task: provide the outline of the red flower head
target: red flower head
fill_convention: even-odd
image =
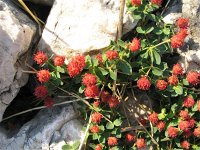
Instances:
[[[106,53],[106,57],[110,60],[112,60],[116,58],[118,58],[118,52],[115,50],[108,50]]]
[[[146,119],[140,119],[139,121],[144,127],[146,125],[147,121]]]
[[[190,128],[193,128],[195,126],[196,120],[195,122],[194,118],[191,118],[187,121],[189,121]]]
[[[69,63],[67,67],[67,70],[70,76],[70,77],[74,77],[78,75],[84,68],[86,64],[85,61],[85,57],[82,55],[78,55],[73,58],[72,59]]]
[[[148,120],[154,125],[158,123],[159,119],[158,118],[158,114],[154,112],[148,116]]]
[[[166,81],[162,80],[157,80],[156,85],[156,87],[160,90],[165,90],[167,87],[168,83]]]
[[[178,135],[178,128],[173,127],[169,127],[167,130],[168,134],[169,137],[174,138]]]
[[[106,91],[102,91],[100,97],[103,103],[104,102],[108,102],[108,101],[111,97],[110,93]]]
[[[138,149],[145,148],[146,146],[145,140],[142,138],[138,138],[135,144],[136,144],[136,145]]]
[[[189,71],[186,77],[186,79],[190,84],[195,85],[199,84],[200,82],[200,74],[198,72],[194,71],[190,71],[190,73]]]
[[[96,55],[96,59],[97,59],[99,64],[102,64],[103,60],[102,58],[102,54],[98,54]]]
[[[65,58],[64,56],[55,56],[53,60],[55,66],[62,66],[64,64]]]
[[[53,98],[49,97],[47,97],[44,101],[44,107],[45,105],[48,109],[49,108],[53,106],[55,102]]]
[[[190,125],[188,121],[181,121],[178,126],[179,126],[180,130],[185,131],[189,130],[190,129]]]
[[[192,135],[192,132],[189,130],[185,131],[184,130],[184,135],[187,139],[188,138]]]
[[[100,131],[99,127],[95,125],[96,126],[94,126],[91,128],[90,129],[91,132],[94,133],[98,133]]]
[[[135,52],[139,50],[141,46],[140,41],[139,39],[135,38],[131,41],[133,42],[130,44],[129,49],[133,52]]]
[[[178,63],[174,65],[172,69],[172,73],[175,75],[182,75],[183,73],[183,69],[179,63]]]
[[[185,140],[186,141],[181,142],[181,147],[184,149],[188,149],[186,150],[190,149],[190,143],[189,142]]]
[[[156,126],[159,130],[161,132],[165,127],[165,122],[161,121],[159,122],[158,123]]]
[[[90,86],[95,85],[97,81],[97,77],[96,76],[92,74],[87,73],[83,76],[82,81],[82,83],[86,86]]]
[[[101,101],[98,100],[94,101],[93,105],[96,107],[99,107],[100,103],[100,102]]]
[[[102,118],[102,114],[98,113],[99,112],[94,112],[91,116],[91,122],[96,123],[100,123],[100,122]]]
[[[135,136],[131,133],[127,133],[125,136],[126,140],[128,143],[132,142],[135,138]]]
[[[46,54],[45,55],[43,51],[38,51],[34,56],[34,61],[39,65],[43,65],[46,61],[47,63],[48,58]]]
[[[170,40],[171,42],[171,47],[173,48],[177,48],[182,47],[184,43],[184,39],[182,35],[183,34],[175,34],[177,35],[173,35]]]
[[[189,26],[189,19],[187,18],[180,18],[177,20],[177,24],[179,28],[187,29]]]
[[[161,6],[162,2],[162,0],[151,0],[151,3],[156,5]]]
[[[190,96],[186,96],[188,97],[184,98],[183,102],[183,106],[187,107],[188,108],[192,107],[195,103],[194,99]]]
[[[109,137],[108,140],[108,145],[110,146],[114,146],[118,144],[118,139],[115,137]]]
[[[111,97],[108,99],[108,103],[110,108],[114,108],[117,107],[120,102],[116,97]]]
[[[51,76],[49,71],[44,69],[42,70],[41,70],[37,72],[37,76],[38,80],[42,83],[44,82],[48,82],[50,80]]]
[[[179,81],[176,75],[171,75],[173,76],[168,77],[168,83],[171,85],[177,85]]]
[[[190,117],[188,111],[184,110],[181,110],[179,114],[179,115],[182,119],[183,120],[188,120]]]
[[[188,35],[188,30],[186,29],[180,29],[178,33],[177,32],[177,36],[180,36],[180,38],[185,39]]]
[[[98,97],[99,93],[99,90],[97,86],[95,85],[90,86],[86,87],[84,93],[86,97],[93,98]]]
[[[42,85],[38,86],[35,88],[35,90],[34,94],[37,98],[41,98],[42,99],[46,97],[48,93],[48,91],[46,87]]]
[[[95,150],[102,150],[103,148],[104,147],[100,144],[98,144],[97,146],[96,144]]]
[[[137,82],[137,87],[141,90],[149,90],[149,89],[151,85],[151,83],[146,76],[144,76],[140,78]]]
[[[137,7],[141,5],[141,0],[131,0],[132,7],[133,6],[137,6]]]
[[[193,133],[195,137],[200,137],[200,127],[196,128],[195,128]]]
[[[198,100],[197,105],[198,110],[200,113],[200,100]]]

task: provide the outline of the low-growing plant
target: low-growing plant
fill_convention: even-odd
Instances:
[[[133,37],[132,41],[124,41],[120,40],[111,42],[110,46],[103,50],[102,53],[93,57],[79,54],[68,60],[67,66],[65,63],[65,56],[53,56],[49,57],[44,52],[39,51],[34,55],[34,59],[38,65],[40,65],[42,69],[36,72],[36,76],[41,84],[35,90],[35,96],[43,101],[45,106],[49,107],[53,106],[56,101],[53,97],[57,95],[57,89],[73,97],[80,99],[81,111],[86,122],[89,122],[88,131],[85,138],[87,149],[104,150],[110,149],[115,150],[122,149],[124,150],[139,149],[147,147],[164,150],[169,149],[200,149],[199,139],[200,135],[200,127],[199,123],[200,105],[198,86],[200,82],[200,74],[195,69],[186,73],[183,67],[178,62],[169,68],[167,63],[162,59],[165,54],[173,54],[174,49],[184,46],[184,41],[188,34],[189,22],[188,18],[179,18],[174,25],[164,23],[161,15],[155,15],[155,11],[161,6],[163,0],[132,0],[127,2],[128,9],[133,18],[139,20],[137,28],[133,33]],[[123,109],[128,110],[128,106],[124,103],[127,97],[126,93],[132,91],[144,91],[152,100],[158,104],[158,107],[148,114],[145,122],[134,117],[138,122],[141,127],[137,129],[135,124],[126,125],[128,119]],[[127,128],[130,130],[123,130]]]

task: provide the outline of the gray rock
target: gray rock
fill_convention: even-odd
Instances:
[[[40,4],[50,6],[52,6],[54,2],[54,0],[23,0],[25,1],[32,2],[36,4]]]
[[[28,150],[41,150],[54,149],[52,150],[58,149],[58,144],[56,143],[62,143],[60,147],[64,146],[62,141],[68,142],[72,142],[78,140],[80,140],[83,134],[81,130],[82,130],[82,126],[80,122],[77,120],[77,116],[72,106],[71,105],[67,105],[65,106],[56,106],[49,109],[44,109],[39,112],[34,119],[33,119],[24,125],[17,134],[11,138],[6,138],[6,134],[5,131],[0,130],[0,134],[4,141],[0,143],[0,150],[23,150],[21,149]]]
[[[111,40],[115,40],[117,35],[117,27],[119,23],[120,0],[85,0],[77,1],[59,0],[55,0],[54,4],[52,8],[46,24],[46,26],[43,32],[41,40],[39,44],[39,49],[48,49],[59,55],[63,55],[69,57],[77,53],[84,53],[89,52],[95,50],[101,50],[109,45]],[[136,26],[137,21],[132,20],[126,12],[124,19],[124,33],[128,32]]]
[[[190,19],[190,23],[189,36],[186,40],[186,43],[184,47],[179,49],[178,52],[180,54],[181,58],[180,62],[184,65],[186,71],[191,70],[200,70],[200,29],[199,31],[200,25],[200,1],[198,0],[183,0],[181,1],[177,1],[171,6],[169,8],[165,15],[164,20],[167,23],[175,23],[176,20],[180,17],[185,17]]]
[[[36,34],[36,26],[32,20],[31,20],[25,15],[8,1],[0,1],[0,50],[0,88],[0,122],[5,110],[10,103],[15,97],[21,87],[25,85],[28,79],[28,75],[23,73],[22,70],[29,70],[25,66],[25,59],[30,60],[31,52],[30,50],[33,45],[38,37]]]

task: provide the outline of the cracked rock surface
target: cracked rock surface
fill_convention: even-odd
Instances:
[[[25,65],[24,67],[26,58],[30,57],[29,50],[33,45],[36,33],[36,25],[25,15],[13,5],[8,1],[0,1],[0,57],[0,122],[5,110],[10,103],[15,97],[19,91],[20,87],[24,86],[28,79],[28,75],[22,73],[22,70],[26,70]]]
[[[79,53],[84,53],[89,52],[95,50],[101,50],[109,45],[111,40],[115,40],[117,35],[117,29],[119,22],[120,0],[83,0],[79,1],[59,0],[55,0],[54,4],[52,8],[46,24],[46,27],[43,32],[41,40],[39,45],[40,49],[47,49],[57,54],[62,55],[69,57],[74,54]],[[133,21],[127,13],[124,17],[124,27],[123,31],[126,33],[135,27],[138,21]]]
[[[179,61],[182,62],[186,70],[200,70],[200,24],[200,1],[198,0],[182,0],[178,1],[175,1],[172,6],[171,5],[168,11],[167,11],[165,15],[164,20],[167,23],[173,23],[180,17],[184,17],[189,18],[190,21],[189,36],[186,41],[186,43],[184,47],[179,49],[178,52],[180,55],[182,59],[182,60]]]
[[[0,134],[1,138],[0,143],[0,150],[50,150],[48,149],[56,150],[60,150],[60,149],[63,145],[58,146],[57,142],[58,143],[63,142],[61,141],[69,142],[73,141],[80,140],[82,136],[82,125],[77,119],[77,115],[74,110],[74,108],[70,105],[68,105],[64,106],[56,106],[49,109],[43,109],[35,116],[36,117],[24,125],[22,127],[16,135],[10,138],[7,138],[7,133],[0,128]]]

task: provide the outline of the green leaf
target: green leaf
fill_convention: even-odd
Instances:
[[[152,69],[152,73],[157,76],[162,76],[163,72],[160,68],[155,67]]]
[[[90,56],[88,54],[85,58],[86,62],[86,68],[88,68],[92,67],[92,61]]]
[[[124,60],[119,60],[117,64],[117,69],[118,69],[123,72],[123,73],[128,75],[132,75],[132,68],[130,64]]]
[[[110,69],[109,71],[110,75],[110,77],[114,80],[118,79],[117,78],[117,75],[115,71],[114,73],[114,71]]]
[[[183,90],[182,86],[178,85],[179,86],[174,86],[173,88],[178,95],[182,95],[183,94]]]
[[[85,88],[83,85],[79,88],[79,93],[82,94],[84,92]]]
[[[126,45],[124,41],[120,40],[118,40],[117,43],[118,45],[125,49],[126,49]]]
[[[80,142],[79,141],[75,141],[73,145],[72,144],[72,149],[75,150],[77,150],[80,144]]]
[[[109,122],[107,122],[106,127],[108,129],[113,129],[114,128],[114,124]]]
[[[71,150],[73,148],[69,145],[63,145],[62,148],[62,150]]]
[[[161,58],[159,53],[158,52],[154,50],[153,53],[157,66],[158,65],[161,63]]]
[[[122,120],[121,119],[117,119],[113,122],[115,126],[120,126],[122,124]]]
[[[92,139],[95,140],[97,140],[99,137],[97,133],[93,133],[92,135]]]
[[[95,73],[99,79],[100,78],[102,80],[106,79],[105,78],[105,74],[106,75],[110,72],[108,72],[104,69],[100,67],[94,69]]]
[[[64,73],[65,73],[65,72],[64,68],[63,68],[59,66],[56,67],[57,72]]]
[[[183,79],[183,85],[184,85],[188,86],[189,84],[189,82],[185,79]]]
[[[137,27],[136,30],[137,32],[141,34],[145,34],[145,29],[141,27]]]
[[[165,28],[164,27],[163,32],[165,35],[169,35],[170,33],[170,29],[169,28]]]
[[[153,31],[154,29],[154,27],[149,27],[145,32],[145,34],[147,34]]]

